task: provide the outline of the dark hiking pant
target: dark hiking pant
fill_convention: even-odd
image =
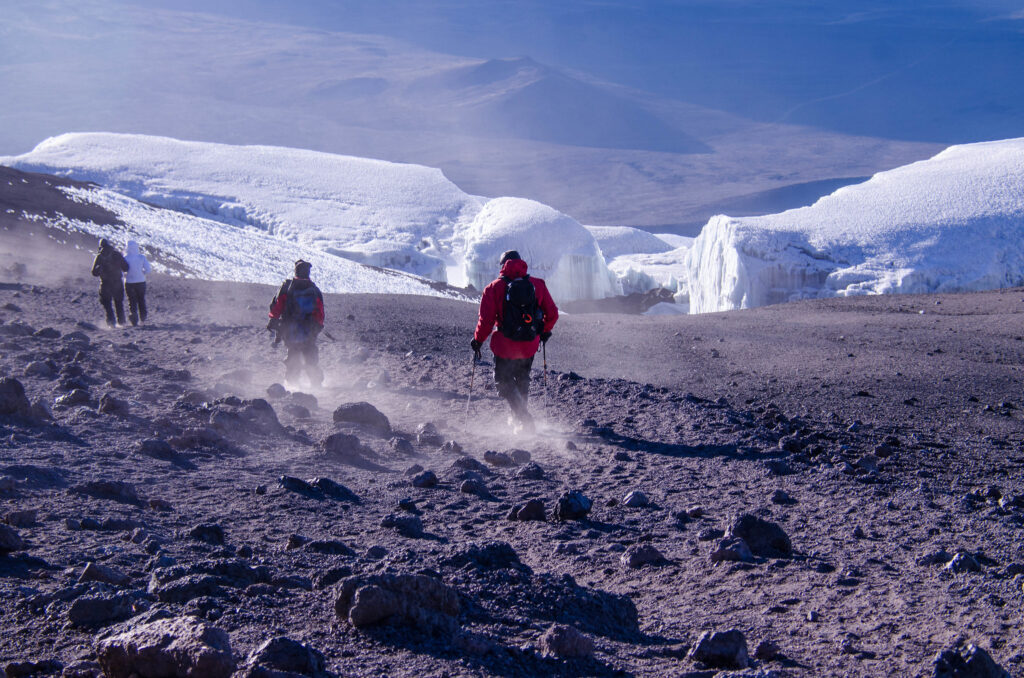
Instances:
[[[496,385],[499,395],[508,401],[513,412],[520,420],[530,418],[527,408],[530,380],[530,375],[534,358],[510,359],[494,356],[495,368],[494,372]]]
[[[107,281],[101,281],[99,294],[100,302],[104,309],[106,316],[106,324],[111,327],[115,326],[115,321],[121,325],[125,325],[125,316],[123,303],[124,299],[124,289],[120,281]]]
[[[140,282],[138,283],[126,283],[124,285],[129,304],[129,320],[134,327],[139,320],[146,321],[147,317],[147,310],[145,300],[146,282]]]
[[[304,369],[312,386],[321,386],[323,379],[323,371],[318,367],[319,356],[315,339],[300,343],[286,343],[287,355],[284,361],[286,368],[286,381],[292,384],[297,384]]]

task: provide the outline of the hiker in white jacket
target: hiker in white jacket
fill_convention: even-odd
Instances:
[[[128,241],[126,247],[125,258],[129,265],[129,269],[125,276],[125,290],[129,303],[129,319],[132,325],[136,326],[139,321],[145,322],[147,318],[147,310],[145,301],[146,281],[146,275],[151,272],[151,266],[146,257],[142,254],[136,241]]]

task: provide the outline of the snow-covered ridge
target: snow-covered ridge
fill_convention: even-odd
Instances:
[[[863,294],[945,292],[991,289],[1024,284],[1024,138],[951,147],[930,159],[878,174],[861,184],[844,187],[807,207],[760,217],[736,218],[712,217],[695,241],[686,258],[692,314],[746,308],[798,299]]]
[[[417,275],[437,282],[472,282],[478,289],[496,276],[501,249],[520,249],[536,275],[547,278],[553,296],[559,301],[604,297],[621,291],[592,234],[570,217],[533,201],[511,198],[488,200],[466,194],[434,168],[288,148],[191,142],[143,135],[94,133],[68,134],[48,139],[23,156],[0,158],[0,164],[90,182],[134,200],[184,213],[225,227],[216,230],[225,237],[251,236],[255,242],[282,243],[283,248],[305,258],[330,256]],[[202,236],[197,230],[188,238],[178,237],[177,246],[187,251],[206,246],[190,241]],[[125,219],[134,228],[136,218],[151,226],[155,217],[130,210]],[[162,245],[174,247],[172,232]]]

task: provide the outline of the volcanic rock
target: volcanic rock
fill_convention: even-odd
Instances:
[[[593,505],[592,501],[581,492],[577,490],[573,490],[562,494],[557,501],[554,511],[554,518],[557,520],[584,520],[589,513]]]
[[[129,414],[130,409],[127,401],[107,393],[100,398],[98,409],[100,413],[118,416],[125,416]]]
[[[333,422],[338,423],[354,424],[372,432],[382,437],[390,435],[392,428],[388,418],[375,407],[367,402],[345,403],[336,408],[333,414]]]
[[[437,476],[431,471],[427,470],[417,474],[411,480],[412,487],[423,488],[432,488],[437,486],[438,482]]]
[[[504,453],[489,450],[484,452],[484,461],[487,463],[497,467],[511,467],[516,465],[515,461],[508,455]]]
[[[544,479],[545,475],[543,468],[534,462],[529,462],[517,470],[515,474],[515,478],[530,480],[540,480]]]
[[[357,436],[338,432],[330,435],[321,442],[318,447],[321,453],[329,459],[349,464],[358,464],[364,462],[363,451],[364,447]]]
[[[415,450],[411,442],[407,438],[395,436],[388,441],[388,446],[391,452],[405,456],[410,456],[415,454]]]
[[[81,484],[71,489],[73,493],[125,503],[136,504],[140,503],[140,499],[133,485],[123,481],[93,481]]]
[[[663,564],[668,561],[661,552],[651,544],[634,544],[626,549],[620,557],[620,562],[626,567],[632,569],[637,569],[646,565],[658,565]]]
[[[17,531],[5,525],[0,525],[0,555],[22,550],[26,548],[26,544]]]
[[[553,624],[542,636],[539,643],[541,654],[548,657],[573,658],[582,658],[591,656],[594,651],[594,641],[578,631],[574,627],[562,624]]]
[[[338,617],[358,628],[381,624],[409,626],[413,629],[434,634],[451,635],[458,628],[457,619],[460,608],[458,592],[436,578],[423,575],[385,574],[379,575],[349,577],[341,582],[340,591],[335,603],[335,610]]]
[[[189,535],[193,539],[213,545],[223,545],[225,542],[225,536],[223,528],[219,525],[214,523],[207,523],[195,526],[190,530]]]
[[[723,632],[703,632],[688,655],[690,659],[700,662],[712,668],[729,669],[745,669],[749,664],[747,645],[744,635],[739,631],[735,629]]]
[[[266,390],[267,396],[272,399],[279,399],[285,397],[288,393],[284,386],[279,383],[272,383]]]
[[[2,377],[0,380],[0,415],[9,415],[21,417],[28,417],[31,410],[31,404],[26,396],[24,388],[20,381],[11,377]]]
[[[413,538],[419,538],[423,536],[424,532],[422,522],[418,516],[412,515],[405,515],[389,514],[382,519],[380,523],[382,527],[395,529],[400,534],[406,537]]]
[[[766,557],[786,557],[792,553],[792,546],[789,538],[779,525],[759,518],[751,514],[741,514],[734,521],[728,532],[727,537],[737,537],[745,541],[753,554]]]
[[[73,625],[81,627],[94,627],[104,625],[130,617],[133,611],[132,598],[124,594],[84,596],[75,599],[68,610],[68,621]]]
[[[621,503],[624,506],[634,508],[646,507],[650,503],[646,495],[642,492],[634,489],[626,494]]]
[[[10,511],[5,514],[3,519],[6,524],[12,527],[19,528],[27,528],[35,525],[37,518],[37,511],[33,509]]]
[[[1010,674],[997,664],[987,651],[973,644],[964,645],[941,651],[933,661],[934,678],[1010,678]]]
[[[546,520],[546,510],[543,501],[536,499],[531,499],[524,504],[513,508],[507,517],[511,520],[524,521],[542,521]]]
[[[310,486],[321,492],[328,497],[337,500],[355,503],[360,503],[359,497],[347,487],[329,478],[323,477],[317,477],[307,481]]]
[[[734,537],[722,540],[718,545],[716,549],[711,552],[710,557],[711,562],[715,563],[729,561],[736,561],[749,562],[753,560],[753,555],[748,545],[743,539]]]
[[[944,569],[954,573],[977,572],[981,571],[981,566],[976,558],[971,554],[964,552],[959,552],[946,564]]]
[[[444,441],[437,428],[433,423],[428,422],[418,425],[416,432],[418,443],[425,445],[440,446]]]
[[[167,441],[159,438],[150,438],[141,441],[135,449],[136,453],[156,459],[168,461],[177,461],[182,458]]]
[[[161,678],[167,676],[202,676],[206,678],[229,678],[236,668],[228,635],[223,631],[190,617],[177,617],[168,619],[161,619],[133,627],[119,634],[100,640],[96,647],[97,660],[107,678],[130,678],[133,674],[141,678]]]
[[[282,675],[278,671],[291,675],[306,676],[310,678],[325,678],[329,675],[326,670],[326,660],[322,653],[312,647],[286,637],[280,636],[266,641],[253,651],[246,662],[246,678],[275,678]]]
[[[86,566],[83,571],[78,580],[80,583],[94,581],[119,586],[125,586],[131,583],[131,578],[111,567],[93,562],[89,562]]]

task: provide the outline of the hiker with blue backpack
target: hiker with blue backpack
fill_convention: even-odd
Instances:
[[[500,257],[500,277],[487,285],[481,298],[478,321],[471,345],[475,361],[480,360],[483,342],[494,332],[489,344],[495,360],[494,376],[498,392],[509,404],[512,410],[511,424],[516,432],[533,433],[535,429],[533,419],[528,410],[528,396],[533,359],[541,343],[546,344],[558,319],[558,310],[543,280],[527,275],[528,266],[517,251],[509,250]]]
[[[295,264],[295,275],[293,279],[286,280],[270,306],[268,329],[277,330],[277,341],[283,341],[287,349],[285,361],[286,373],[285,379],[293,386],[297,385],[304,369],[311,386],[321,386],[323,379],[323,370],[318,366],[319,358],[316,342],[319,334],[323,329],[325,320],[323,296],[320,290],[310,279],[311,263],[299,259]]]

